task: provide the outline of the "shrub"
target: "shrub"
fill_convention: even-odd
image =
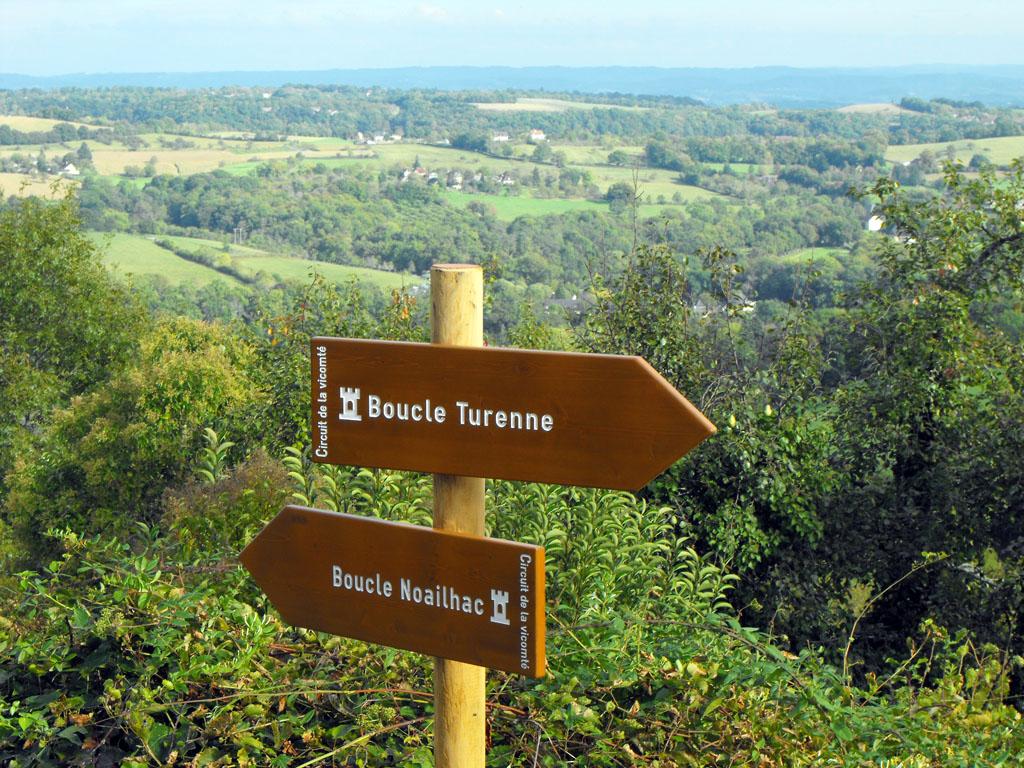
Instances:
[[[92,530],[124,530],[132,520],[156,520],[163,489],[182,480],[189,458],[196,452],[204,425],[223,422],[241,435],[260,394],[248,377],[252,356],[248,347],[220,328],[181,318],[162,322],[142,341],[139,359],[101,389],[74,399],[68,408],[56,412],[41,437],[40,450],[20,456],[9,480],[8,514],[31,559],[47,556],[41,533],[53,525],[81,532]]]
[[[259,449],[251,457],[237,467],[207,482],[194,480],[165,494],[163,520],[166,527],[174,532],[181,544],[184,561],[220,560],[236,555],[286,503],[288,479],[284,466]]]

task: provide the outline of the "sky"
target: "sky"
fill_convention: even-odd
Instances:
[[[1024,3],[1013,0],[775,0],[649,0],[640,4],[597,0],[525,0],[518,2],[475,0],[361,0],[0,0],[0,72],[36,75],[73,73],[256,70],[305,70],[449,65],[735,67],[766,66],[893,66],[926,64],[989,65],[1024,64]]]

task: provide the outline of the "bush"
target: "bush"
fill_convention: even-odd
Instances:
[[[282,464],[272,459],[259,449],[254,455],[234,469],[207,482],[194,480],[180,488],[168,491],[164,497],[163,523],[179,538],[184,560],[191,561],[220,560],[238,553],[284,505],[288,495],[288,477]]]
[[[68,408],[57,411],[41,436],[40,449],[20,456],[9,479],[8,514],[31,562],[47,555],[42,534],[49,527],[69,528],[77,532],[128,529],[132,520],[155,521],[164,487],[182,481],[189,457],[196,453],[204,426],[215,423],[228,425],[232,433],[244,434],[252,409],[262,396],[248,377],[253,355],[248,347],[221,328],[178,317],[160,324],[142,341],[139,359],[101,389],[74,399]]]

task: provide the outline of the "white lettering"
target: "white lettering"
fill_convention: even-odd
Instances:
[[[527,411],[504,410],[472,406],[468,401],[458,400],[456,404],[459,425],[468,427],[551,432],[554,427],[554,417],[550,414]],[[444,406],[436,405],[428,397],[421,402],[386,401],[381,396],[372,394],[367,397],[367,414],[369,419],[377,419],[444,424],[448,412]],[[315,451],[316,458],[327,458],[326,422],[321,430],[319,444]]]
[[[336,565],[332,565],[332,587],[341,587],[341,581],[342,571],[340,567]]]

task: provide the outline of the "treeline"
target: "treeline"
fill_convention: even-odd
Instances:
[[[109,144],[116,140],[125,133],[123,129],[119,131],[109,128],[95,128],[87,126],[75,126],[69,123],[58,123],[48,130],[42,131],[24,131],[15,129],[6,124],[0,124],[0,146],[47,144],[58,144],[83,140],[87,139]]]
[[[399,133],[411,139],[434,141],[449,139],[460,133],[487,135],[500,130],[522,136],[535,127],[562,141],[595,141],[607,136],[642,145],[653,134],[662,133],[677,140],[694,137],[829,138],[856,141],[873,134],[875,143],[896,144],[1015,135],[1023,132],[1021,117],[1012,110],[969,105],[954,107],[943,101],[927,102],[929,109],[907,108],[897,116],[880,113],[844,113],[833,110],[777,110],[751,105],[711,108],[682,99],[641,99],[611,96],[609,105],[547,112],[499,111],[476,108],[475,103],[490,101],[504,103],[522,95],[581,100],[580,94],[367,89],[344,86],[285,86],[277,89],[227,88],[193,90],[138,88],[32,90],[0,93],[0,113],[29,114],[61,120],[100,120],[158,131],[199,133],[218,130],[246,131],[267,138],[293,134],[353,138],[360,132],[367,135]]]

